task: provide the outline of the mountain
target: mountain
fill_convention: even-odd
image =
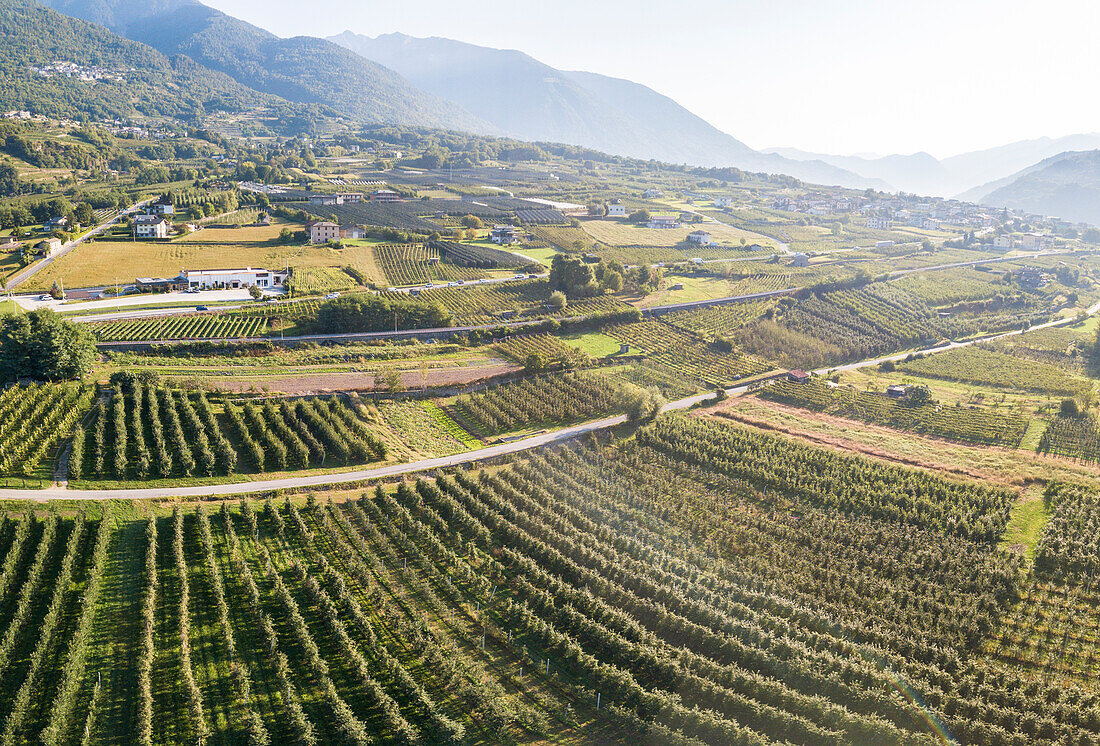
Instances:
[[[163,116],[188,119],[202,116],[213,109],[241,110],[285,105],[279,99],[247,88],[226,75],[204,67],[183,56],[170,57],[146,45],[122,38],[103,27],[58,13],[29,0],[0,0],[0,34],[5,39],[4,53],[0,58],[0,110],[28,110],[53,117],[130,118],[138,116]],[[75,67],[57,69],[56,62],[72,63]]]
[[[1085,222],[1100,226],[1100,150],[1062,152],[1022,171],[976,200],[991,206],[1014,208],[1041,215],[1054,216],[1077,222]]]
[[[419,38],[396,33],[370,37],[347,31],[328,39],[401,74],[423,90],[459,103],[509,136],[524,140],[568,143],[631,157],[705,166],[736,166],[745,170],[786,173],[808,181],[860,187],[886,185],[822,162],[804,162],[760,153],[714,127],[669,98],[639,84],[592,73],[560,71],[519,51],[488,48],[439,37]]]
[[[422,91],[394,71],[366,59],[326,40],[303,36],[285,39],[193,0],[43,0],[60,12],[102,25],[127,38],[145,43],[168,55],[185,55],[203,66],[222,72],[248,88],[302,104],[327,106],[358,121],[463,130],[481,134],[498,134],[495,128],[450,101]]]
[[[991,190],[984,186],[1002,179],[1014,180],[1020,170],[1065,151],[1090,149],[1100,147],[1100,132],[1053,138],[1042,138],[1020,141],[993,148],[965,153],[939,160],[924,152],[907,155],[891,155],[874,158],[830,155],[789,148],[772,148],[764,151],[797,160],[818,160],[869,178],[880,179],[903,191],[947,197],[957,195],[964,200],[976,190],[983,194]]]

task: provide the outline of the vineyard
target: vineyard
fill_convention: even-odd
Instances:
[[[293,296],[301,296],[320,295],[336,291],[346,290],[356,287],[359,283],[346,272],[334,267],[294,267],[286,282],[286,287],[289,294]]]
[[[98,342],[108,342],[193,339],[237,339],[262,337],[267,334],[269,320],[266,315],[231,313],[201,313],[119,321],[90,322],[88,326]]]
[[[640,349],[650,358],[696,381],[700,381],[711,386],[728,386],[738,379],[762,373],[770,369],[769,365],[758,359],[736,351],[720,352],[712,345],[701,341],[689,334],[659,321],[643,321],[610,327],[605,333],[634,349]]]
[[[0,721],[6,743],[444,743],[621,742],[676,744],[1025,744],[1092,743],[1099,738],[1094,588],[1100,506],[1095,490],[1056,484],[1047,490],[1052,516],[1040,543],[1033,576],[1022,573],[1021,558],[997,547],[1016,493],[808,446],[789,439],[677,415],[641,429],[629,440],[580,443],[541,451],[479,473],[460,470],[367,492],[345,502],[287,500],[105,513],[103,519],[9,512],[0,524]]]
[[[1048,485],[1043,497],[1051,513],[1037,548],[1032,576],[1017,594],[1016,602],[990,636],[986,649],[991,658],[1011,669],[1034,672],[1048,679],[1080,682],[1092,687],[1100,674],[1100,594],[1096,586],[1095,575],[1100,566],[1100,532],[1100,499],[1093,488],[1055,482]]]
[[[118,481],[223,476],[244,473],[278,472],[324,466],[343,466],[385,459],[388,448],[375,429],[340,398],[222,401],[211,403],[206,394],[137,384],[125,392],[119,387],[97,402],[91,422],[74,433],[69,466],[71,479],[110,480]]]
[[[617,390],[605,377],[567,373],[562,375],[541,376],[498,386],[479,392],[460,396],[455,405],[463,422],[471,423],[473,429],[485,435],[491,435],[525,429],[534,426],[569,424],[611,413],[618,407],[620,398]]]
[[[762,317],[766,311],[774,305],[773,299],[716,305],[691,310],[675,312],[662,316],[662,320],[671,325],[685,331],[713,338],[723,337],[735,330]]]
[[[425,234],[438,230],[439,225],[429,220],[419,217],[419,213],[429,212],[428,208],[419,202],[415,203],[362,202],[339,205],[322,205],[299,204],[291,205],[324,220],[333,219],[340,225],[363,225],[385,227]]]
[[[526,365],[532,356],[536,356],[548,367],[574,368],[587,366],[592,362],[588,354],[551,334],[509,336],[493,345],[500,353],[518,363]]]
[[[424,301],[437,302],[453,314],[457,325],[471,325],[486,324],[511,318],[531,318],[551,316],[572,317],[629,310],[628,306],[610,295],[603,295],[590,298],[571,300],[565,309],[552,312],[547,305],[551,291],[547,280],[527,279],[510,282],[470,286],[462,288],[435,288],[422,291],[419,296]],[[386,292],[387,297],[405,299],[406,295]]]
[[[779,381],[762,389],[759,394],[762,398],[839,416],[944,438],[982,444],[1006,446],[1012,448],[1018,446],[1028,426],[1027,418],[1009,413],[977,408],[936,404],[915,405],[875,392],[863,392],[850,388],[831,389],[824,384],[816,381],[807,384]]]
[[[977,346],[969,346],[906,362],[898,367],[908,373],[920,376],[985,385],[1021,391],[1031,391],[1053,395],[1075,395],[1089,386],[1088,382],[1067,372],[1060,367],[994,351]]]
[[[439,252],[440,256],[451,263],[460,266],[486,269],[491,268],[520,268],[530,264],[529,260],[510,252],[489,246],[463,243],[451,241],[435,241],[430,244],[431,248]]]
[[[377,403],[378,412],[385,423],[397,435],[394,445],[407,450],[413,456],[442,456],[465,451],[478,446],[477,442],[433,402],[382,400]]]
[[[1083,414],[1079,416],[1054,416],[1041,436],[1038,448],[1039,452],[1069,457],[1094,462],[1100,462],[1100,430],[1093,414]]]
[[[0,475],[26,477],[35,475],[42,466],[48,466],[47,457],[57,445],[68,437],[91,406],[94,393],[92,388],[73,383],[61,384],[32,384],[28,386],[11,385],[0,394]]]
[[[432,282],[476,279],[487,275],[484,271],[474,268],[461,267],[449,262],[441,262],[439,250],[420,244],[384,244],[374,247],[376,264],[380,267],[391,285],[398,286],[427,284]]]

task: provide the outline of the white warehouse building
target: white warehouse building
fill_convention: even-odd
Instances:
[[[284,270],[271,271],[266,269],[248,267],[243,269],[185,270],[181,272],[180,278],[187,287],[193,289],[234,288],[246,288],[254,285],[260,288],[272,288],[284,285],[288,273]]]

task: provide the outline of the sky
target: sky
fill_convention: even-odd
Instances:
[[[283,36],[326,36],[348,30],[368,36],[398,31],[413,36],[443,36],[485,46],[519,49],[558,69],[590,71],[632,80],[656,89],[753,148],[792,147],[815,152],[846,154],[929,153],[938,157],[1044,136],[1100,131],[1100,97],[1093,96],[1093,81],[1100,66],[1100,46],[1093,37],[1100,22],[1100,2],[1087,0],[698,0],[682,4],[649,0],[478,0],[459,4],[450,0],[323,0],[316,13],[303,11],[303,0],[202,0],[210,5]]]

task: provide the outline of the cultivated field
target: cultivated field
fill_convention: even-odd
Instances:
[[[701,229],[711,233],[714,243],[739,246],[742,238],[749,244],[758,244],[775,248],[776,241],[760,234],[716,223],[684,224],[674,229],[656,229],[635,225],[619,219],[588,219],[581,221],[581,228],[596,241],[613,246],[644,246],[671,247],[686,241],[687,235],[693,231]]]

